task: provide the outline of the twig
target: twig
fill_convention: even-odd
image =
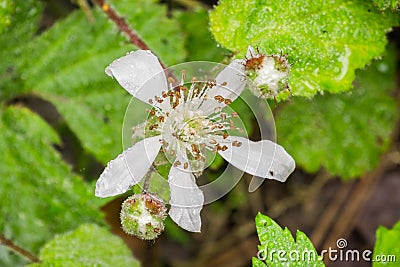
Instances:
[[[272,206],[268,212],[268,215],[272,218],[276,218],[280,216],[287,210],[299,204],[307,205],[308,203],[312,203],[312,200],[316,198],[316,196],[320,193],[322,188],[329,180],[333,178],[327,171],[321,170],[315,178],[313,182],[303,190],[295,190],[293,195],[289,196],[286,198],[281,200],[273,206]]]
[[[12,241],[11,240],[6,238],[4,235],[0,235],[0,244],[1,244],[18,254],[26,258],[32,262],[40,262],[39,258],[30,252],[18,246]]]
[[[345,202],[348,198],[352,191],[354,185],[354,181],[346,183],[342,183],[340,188],[328,207],[325,210],[317,226],[313,232],[312,231],[311,239],[315,247],[319,248],[322,244],[323,240],[326,235],[331,229],[332,225],[336,219],[340,215],[338,215]]]
[[[147,45],[137,34],[133,29],[131,29],[123,17],[119,16],[115,10],[107,3],[103,0],[95,0],[96,3],[100,6],[103,11],[108,17],[111,20],[116,24],[120,31],[121,31],[127,35],[131,43],[140,49],[147,50],[151,50]],[[164,69],[167,67],[159,60],[162,67]]]

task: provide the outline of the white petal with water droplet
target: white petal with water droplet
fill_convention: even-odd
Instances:
[[[161,146],[160,141],[159,143],[160,136],[147,138],[137,143],[130,148],[126,150],[115,159],[109,162],[107,166],[97,181],[96,186],[95,195],[102,198],[121,194],[127,191],[129,187],[140,182],[143,177],[148,171],[159,151]]]
[[[188,171],[189,168],[185,170],[181,168],[172,166],[169,174],[170,194],[170,203],[171,207],[169,213],[172,220],[176,222],[179,226],[188,231],[195,232],[200,232],[201,228],[201,219],[200,214],[204,201],[203,193],[196,184],[194,175]],[[185,160],[180,159],[181,163]]]
[[[243,137],[233,136],[229,136],[225,141],[236,141],[241,143],[240,147],[234,146],[229,142],[223,143],[224,140],[218,140],[223,144],[229,148],[224,151],[219,151],[220,155],[234,166],[239,169],[250,174],[263,178],[274,179],[282,182],[286,181],[287,177],[295,170],[295,162],[291,156],[287,153],[283,147],[269,140],[263,140],[256,142],[254,142]]]
[[[147,50],[137,50],[117,59],[108,66],[105,71],[110,77],[115,77],[122,87],[127,90],[130,94],[148,104],[148,99],[154,99],[155,96],[160,96],[162,91],[167,91],[167,83],[163,69],[156,56]]]
[[[241,93],[245,87],[247,82],[246,76],[244,73],[244,66],[242,60],[234,60],[224,69],[217,75],[216,79],[217,85],[207,91],[208,98],[211,101],[206,101],[200,108],[208,114],[214,111],[218,107],[222,107],[227,106],[222,102],[221,104],[214,100],[214,96],[221,96],[225,99],[228,99],[233,102]]]

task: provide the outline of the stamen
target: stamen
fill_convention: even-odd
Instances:
[[[242,142],[237,141],[233,141],[232,144],[232,146],[239,147],[242,145]]]
[[[213,98],[220,103],[224,102],[224,100],[225,100],[223,96],[219,95],[217,95]]]
[[[186,78],[186,71],[184,68],[181,72],[181,84],[182,86]]]
[[[192,152],[198,153],[199,155],[200,151],[195,144],[191,144]]]
[[[232,102],[232,100],[227,98],[225,100],[224,98],[224,102],[226,105],[230,105]]]
[[[177,161],[174,162],[173,166],[176,167],[182,164],[181,163],[178,159]]]
[[[158,128],[159,125],[157,124],[153,124],[155,125],[150,125],[149,128],[150,131],[154,129]]]

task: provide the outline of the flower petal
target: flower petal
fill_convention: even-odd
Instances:
[[[127,191],[129,187],[140,182],[143,177],[148,171],[159,151],[161,146],[160,141],[159,143],[160,135],[142,140],[126,150],[115,159],[109,162],[107,166],[97,181],[96,186],[95,195],[102,198],[121,194]]]
[[[122,87],[127,90],[130,94],[148,104],[148,100],[161,95],[162,91],[167,91],[167,83],[163,69],[158,60],[157,57],[148,50],[137,50],[117,59],[108,66],[105,71],[108,76],[115,77]]]
[[[219,73],[216,79],[217,85],[207,91],[208,99],[213,101],[206,101],[205,105],[200,108],[205,111],[212,111],[218,107],[223,107],[227,105],[223,102],[219,103],[220,102],[214,100],[214,96],[221,96],[225,99],[228,99],[233,102],[242,92],[246,85],[247,81],[246,76],[244,72],[244,66],[242,60],[235,59],[224,69]]]
[[[229,148],[224,151],[219,151],[219,154],[226,160],[239,169],[252,175],[264,178],[275,179],[282,182],[286,181],[287,177],[295,170],[295,163],[292,157],[287,153],[283,147],[269,140],[263,140],[256,142],[251,141],[243,137],[231,136],[224,142],[223,138],[220,142]],[[241,143],[240,147],[231,145],[233,140]],[[231,141],[231,142],[225,143],[227,141]]]
[[[188,231],[195,232],[200,232],[201,228],[201,219],[200,214],[204,201],[203,192],[197,187],[194,175],[186,169],[185,170],[172,166],[169,174],[170,194],[170,203],[171,207],[169,213],[172,220],[176,222],[179,226]]]

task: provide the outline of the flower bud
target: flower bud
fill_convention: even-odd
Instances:
[[[291,67],[287,59],[287,55],[280,54],[268,55],[256,53],[252,47],[249,47],[244,63],[245,67],[246,75],[253,81],[254,85],[251,89],[256,96],[268,98],[274,98],[282,91],[287,90],[289,93],[288,79]]]
[[[164,229],[164,223],[167,213],[167,209],[165,203],[160,198],[155,195],[147,193],[133,195],[123,202],[120,215],[120,218],[123,230],[128,234],[134,235],[143,240],[152,240],[158,237]]]

